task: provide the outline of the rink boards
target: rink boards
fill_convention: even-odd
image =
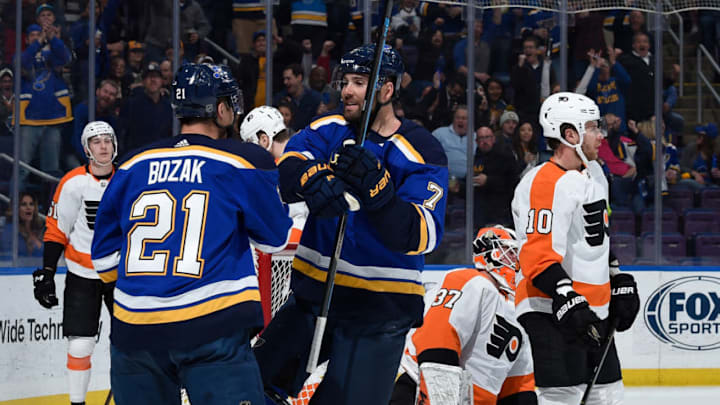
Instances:
[[[677,267],[629,266],[622,269],[632,273],[637,281],[641,299],[641,310],[632,329],[616,335],[618,349],[626,385],[720,385],[720,286],[720,267]],[[62,403],[67,401],[66,390],[66,342],[62,337],[62,305],[46,311],[33,299],[31,273],[33,269],[25,268],[0,269],[0,404]],[[109,316],[103,309],[100,335],[92,360],[92,373],[90,391],[108,390],[109,384]],[[440,280],[445,271],[458,266],[428,266],[422,276],[427,289]],[[55,279],[61,305],[64,286],[64,269],[60,269]],[[104,403],[104,393],[98,392],[93,395],[96,403]]]

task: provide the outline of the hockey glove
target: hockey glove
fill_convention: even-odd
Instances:
[[[312,162],[306,168],[300,179],[301,193],[307,205],[310,212],[315,216],[327,218],[336,217],[348,212],[353,204],[357,206],[359,205],[355,198],[345,191],[349,188],[342,180],[335,176],[326,163]]]
[[[49,309],[59,304],[56,296],[54,278],[54,271],[47,268],[34,270],[33,274],[34,296],[42,306]]]
[[[640,302],[636,283],[632,275],[626,273],[622,273],[611,277],[610,283],[611,285],[611,297],[609,311],[611,319],[616,319],[618,323],[617,331],[621,332],[627,330],[632,326],[640,307]]]
[[[574,340],[578,338],[583,343],[593,349],[599,348],[602,342],[601,325],[601,321],[597,316],[590,308],[586,298],[582,295],[578,294],[572,287],[572,282],[568,279],[563,279],[558,282],[553,297],[552,307],[554,320],[560,327],[570,333],[570,340]]]
[[[335,174],[347,183],[360,198],[363,206],[369,211],[377,211],[381,209],[391,201],[395,194],[394,186],[387,171],[373,153],[363,147],[347,142],[333,155],[330,165]]]

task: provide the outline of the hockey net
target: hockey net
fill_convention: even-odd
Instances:
[[[268,254],[261,252],[256,249],[254,257],[266,326],[279,309],[287,300],[291,294],[290,281],[292,266],[296,245],[289,245],[286,249],[278,253]],[[289,398],[289,402],[294,405],[307,405],[325,373],[326,364],[322,364],[317,369],[307,380],[296,398]]]

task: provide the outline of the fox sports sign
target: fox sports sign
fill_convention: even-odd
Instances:
[[[659,340],[676,348],[687,350],[710,350],[720,348],[720,282],[720,278],[702,275],[683,277],[669,281],[658,288],[649,296],[645,306],[645,322],[648,328]]]

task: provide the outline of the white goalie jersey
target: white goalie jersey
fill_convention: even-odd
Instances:
[[[551,313],[552,299],[533,286],[531,280],[554,263],[559,263],[573,281],[573,288],[587,299],[590,306],[601,320],[607,317],[610,298],[609,265],[608,183],[599,164],[592,160],[584,171],[565,170],[551,160],[535,168],[524,176],[516,188],[512,204],[512,211],[519,248],[519,261],[523,276],[517,285],[516,306],[518,315],[533,311]]]
[[[69,172],[62,178],[56,190],[47,215],[46,224],[47,229],[44,238],[44,242],[56,242],[65,246],[64,252],[68,271],[85,278],[94,279],[100,279],[92,264],[91,257],[91,246],[94,233],[95,219],[100,202],[109,182],[109,179],[99,179],[93,176],[84,165]]]
[[[417,359],[423,360],[424,353],[446,353],[451,357],[456,355],[460,367],[470,374],[473,394],[473,405],[495,404],[504,398],[526,392],[534,394],[534,380],[532,356],[528,337],[516,319],[512,295],[498,289],[495,282],[487,272],[474,269],[458,269],[447,272],[439,288],[428,293],[423,325],[408,335],[406,350],[401,363],[403,369],[417,384],[420,379]],[[423,396],[421,385],[419,396]],[[435,354],[433,362],[438,360]],[[422,403],[422,398],[417,399]]]

